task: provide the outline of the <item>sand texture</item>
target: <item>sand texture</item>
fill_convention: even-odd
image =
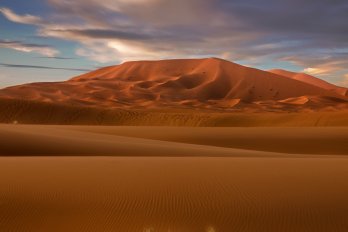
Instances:
[[[348,231],[348,156],[347,148],[348,132],[347,128],[208,128],[136,127],[0,125],[0,231],[102,231],[159,232],[178,231],[182,232],[277,231]]]
[[[348,110],[340,109],[342,110],[335,109],[327,111],[318,111],[307,109],[304,112],[292,111],[288,107],[289,112],[270,111],[266,112],[262,110],[258,111],[258,106],[256,105],[251,108],[240,111],[234,111],[230,112],[215,110],[181,109],[172,108],[135,110],[127,109],[114,109],[76,106],[38,102],[14,99],[0,99],[0,123],[15,124],[45,124],[68,125],[104,125],[147,126],[173,126],[218,127],[311,127],[348,126]],[[327,107],[331,107],[329,102]]]

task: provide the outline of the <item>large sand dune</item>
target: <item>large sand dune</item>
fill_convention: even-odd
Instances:
[[[0,98],[28,100],[42,102],[66,104],[70,106],[88,106],[125,109],[134,108],[139,109],[162,108],[226,109],[246,109],[253,108],[265,110],[270,109],[276,109],[280,111],[286,111],[299,105],[299,109],[316,108],[348,108],[347,97],[340,92],[347,90],[343,88],[338,91],[333,91],[320,84],[320,80],[313,77],[310,82],[286,77],[283,73],[277,74],[247,67],[223,60],[214,58],[206,59],[147,61],[134,61],[115,66],[107,67],[82,75],[63,82],[45,83],[34,83],[6,88],[0,91]],[[309,101],[293,101],[292,98],[305,98]]]
[[[63,231],[99,231],[160,232],[176,231],[180,232],[279,231],[347,231],[348,195],[348,172],[347,143],[348,133],[346,128],[252,128],[248,129],[226,128],[157,128],[61,126],[1,125],[0,132],[0,231],[26,231],[30,232]]]

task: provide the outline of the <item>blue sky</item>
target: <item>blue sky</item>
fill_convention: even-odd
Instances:
[[[276,68],[280,68],[298,72],[305,72],[336,84],[348,86],[348,3],[344,0],[310,0],[306,1],[294,0],[266,0],[261,2],[254,0],[179,0],[175,1],[161,0],[37,0],[26,1],[18,0],[1,0],[0,5],[0,88],[21,83],[65,80],[98,67],[117,64],[129,60],[184,58],[218,57],[242,64],[266,70]]]

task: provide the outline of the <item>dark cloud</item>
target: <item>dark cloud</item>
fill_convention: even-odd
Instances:
[[[84,69],[66,68],[55,67],[43,66],[30,65],[14,64],[0,63],[0,67],[1,66],[9,68],[16,68],[33,69],[41,69],[58,70],[75,71],[81,72],[85,72],[92,71],[88,69]]]
[[[300,39],[309,40],[325,40],[327,42],[320,45],[328,44],[335,45],[342,42],[347,46],[348,29],[347,25],[348,19],[348,2],[344,0],[264,0],[261,5],[257,0],[240,1],[242,0],[236,0],[234,1],[219,1],[221,5],[221,9],[239,19],[243,23],[243,27],[263,33],[272,33],[269,37],[274,38],[285,37],[291,40],[296,40]],[[326,40],[330,38],[330,42]]]
[[[107,0],[102,2],[95,0],[79,0],[67,2],[55,0],[49,0],[50,4],[62,14],[73,15],[78,15],[82,21],[91,23],[97,21],[102,22],[104,29],[88,29],[59,31],[63,33],[69,33],[73,36],[84,36],[89,38],[102,39],[146,40],[154,37],[157,43],[155,47],[165,50],[173,49],[179,46],[182,53],[196,51],[197,55],[214,53],[218,55],[225,52],[239,53],[234,58],[240,58],[259,55],[262,57],[268,54],[278,52],[278,56],[288,56],[305,50],[313,52],[317,49],[323,49],[344,48],[348,47],[348,29],[347,25],[348,19],[348,3],[344,0],[265,0],[261,2],[257,0],[204,0],[181,0],[175,1],[155,0],[131,1]],[[261,46],[266,44],[281,44],[281,47]],[[125,32],[121,22],[125,22],[129,31]],[[197,40],[207,42],[196,45]],[[153,44],[142,45],[152,48]]]

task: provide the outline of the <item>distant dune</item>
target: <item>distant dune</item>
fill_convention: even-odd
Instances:
[[[318,125],[346,125],[347,120],[343,119],[348,111],[348,105],[347,88],[338,87],[306,74],[298,74],[280,70],[275,70],[268,72],[243,66],[223,60],[214,58],[207,59],[193,59],[150,61],[134,61],[115,66],[107,67],[79,76],[63,82],[35,83],[11,87],[0,90],[0,122],[6,122],[55,124],[154,125],[211,126],[219,125],[227,126],[264,125],[303,125],[307,126]],[[293,119],[286,113],[305,113],[320,112],[309,121]],[[331,119],[324,115],[330,111]],[[277,113],[284,113],[277,116],[267,116]],[[256,119],[251,113],[258,113]],[[332,122],[335,116],[338,122]],[[290,119],[285,124],[285,118]]]
[[[348,89],[346,88],[337,86],[329,83],[323,80],[309,75],[304,73],[297,73],[279,69],[273,69],[275,70],[270,70],[269,72],[283,76],[306,83],[325,89],[332,91],[340,95],[344,96],[348,96]]]

